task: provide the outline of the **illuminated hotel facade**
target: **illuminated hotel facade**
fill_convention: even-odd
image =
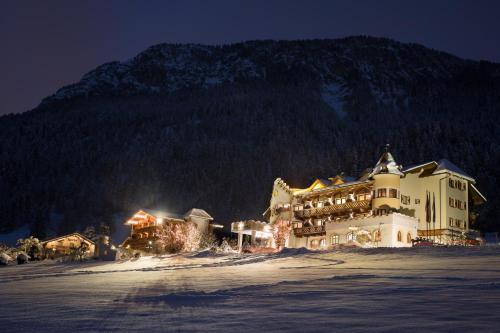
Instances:
[[[475,180],[448,160],[433,161],[405,168],[397,164],[387,147],[374,168],[369,168],[358,180],[340,175],[329,179],[317,179],[307,188],[291,188],[282,178],[275,179],[269,209],[265,212],[271,226],[279,221],[289,222],[291,232],[286,242],[287,247],[326,248],[343,244],[365,247],[410,247],[416,240],[426,239],[435,243],[446,244],[464,244],[474,235],[471,226],[477,216],[472,207],[485,203],[486,199],[475,186]]]

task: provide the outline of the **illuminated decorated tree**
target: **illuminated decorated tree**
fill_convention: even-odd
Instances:
[[[160,252],[175,253],[183,251],[193,251],[199,249],[200,240],[201,236],[195,224],[191,223],[167,223],[162,227],[160,232],[156,235],[158,239],[155,243],[155,248],[156,252]]]
[[[291,225],[290,225],[289,221],[281,220],[277,220],[273,225],[273,236],[276,246],[278,249],[282,249],[285,245],[289,237],[291,229]]]

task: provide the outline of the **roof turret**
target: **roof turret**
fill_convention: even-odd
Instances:
[[[397,165],[396,161],[392,155],[389,151],[389,144],[386,144],[384,153],[381,156],[370,175],[369,179],[370,178],[378,174],[393,174],[403,176],[403,173],[400,171],[401,167]]]

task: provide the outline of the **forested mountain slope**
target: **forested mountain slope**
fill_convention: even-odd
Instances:
[[[374,165],[383,145],[389,142],[397,162],[405,165],[443,158],[447,158],[477,179],[478,186],[488,198],[479,221],[482,230],[499,229],[495,213],[500,207],[498,192],[500,171],[500,119],[500,64],[465,60],[418,45],[371,37],[351,37],[333,40],[279,41],[254,41],[222,46],[160,44],[150,48],[128,61],[105,64],[85,75],[80,82],[63,88],[43,101],[39,107],[26,113],[0,117],[0,227],[4,232],[28,223],[38,235],[78,229],[90,224],[110,223],[141,207],[154,207],[180,213],[194,206],[206,209],[220,223],[227,224],[235,219],[260,218],[268,203],[273,180],[281,176],[292,186],[306,186],[316,177],[329,177],[341,172],[354,175]]]

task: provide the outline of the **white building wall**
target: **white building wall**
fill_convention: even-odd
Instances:
[[[408,243],[407,236],[409,233],[411,239],[417,238],[417,233],[418,219],[397,213],[392,213],[387,215],[375,216],[349,220],[343,220],[339,222],[330,222],[326,224],[326,240],[327,246],[332,246],[332,235],[339,235],[339,244],[348,244],[347,235],[351,232],[357,235],[368,232],[372,240],[365,243],[353,242],[353,244],[364,247],[408,247],[412,246],[411,240]],[[375,232],[380,230],[380,241],[375,240]],[[398,241],[398,232],[401,232],[401,241]]]

